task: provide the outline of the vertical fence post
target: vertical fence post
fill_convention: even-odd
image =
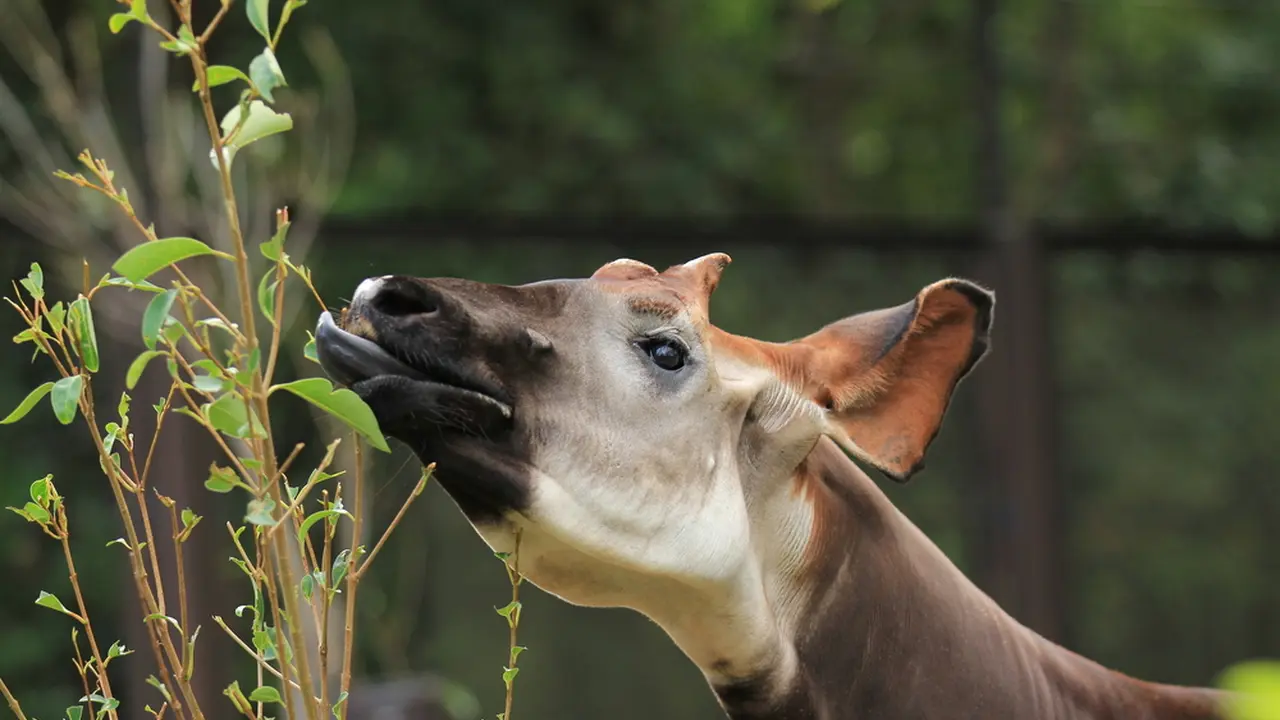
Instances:
[[[1019,222],[1009,201],[1004,138],[1000,111],[1003,80],[997,38],[999,0],[974,0],[975,99],[978,118],[977,174],[984,252],[976,275],[998,293],[992,350],[976,380],[979,393],[979,433],[984,461],[979,504],[982,509],[977,581],[1019,620],[1051,639],[1062,639],[1064,623],[1061,503],[1053,453],[1052,390],[1048,312],[1049,269],[1043,244],[1027,224]]]

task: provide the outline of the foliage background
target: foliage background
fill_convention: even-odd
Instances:
[[[582,274],[622,254],[659,265],[722,249],[736,259],[714,301],[715,320],[728,329],[770,339],[794,337],[849,312],[899,303],[938,276],[974,273],[979,261],[959,241],[977,237],[983,220],[973,1],[705,0],[545,0],[516,4],[482,0],[394,0],[354,5],[314,0],[292,22],[332,41],[343,70],[317,65],[303,44],[286,44],[281,59],[297,97],[322,86],[349,89],[354,126],[345,173],[321,202],[297,192],[326,215],[309,258],[322,293],[335,305],[366,275],[401,272],[515,282]],[[1087,656],[1146,679],[1203,684],[1236,659],[1280,653],[1280,557],[1276,551],[1280,330],[1276,243],[1280,6],[1255,0],[1004,0],[997,16],[994,48],[1004,68],[1001,98],[1009,201],[1015,221],[1072,228],[1094,249],[1052,253],[1046,279],[1053,455],[1063,553],[1050,572],[1061,592],[1064,643]],[[363,593],[360,672],[372,681],[435,674],[453,682],[445,694],[474,693],[489,716],[499,705],[506,627],[492,611],[507,595],[504,573],[442,493],[434,487],[414,508]],[[629,612],[573,608],[531,591],[524,618],[518,713],[531,718],[717,717],[700,676],[651,623]],[[986,588],[1001,584],[989,524],[1015,521],[986,509],[978,384],[965,384],[923,475],[906,487],[884,485],[898,505]],[[63,620],[30,604],[40,588],[61,588],[60,566],[24,523],[0,517],[0,669],[36,715],[53,716],[77,690],[63,647],[46,640],[66,635]],[[7,503],[47,470],[76,487],[77,543],[97,613],[127,628],[124,563],[102,546],[117,533],[78,437],[49,418],[6,429],[0,448],[0,499]],[[65,43],[77,18],[91,17],[103,60],[102,87],[121,99],[110,107],[127,155],[150,142],[134,83],[141,58],[137,41],[105,32],[106,0],[60,0],[42,5]],[[27,112],[47,142],[80,148],[54,132],[40,88],[11,56],[0,52],[0,115]],[[29,263],[78,256],[17,221],[1,227],[0,266],[18,278]],[[392,513],[418,473],[401,448],[375,470],[377,508]],[[43,377],[13,352],[0,354],[0,405],[12,405]],[[1138,249],[1126,232],[1105,227],[1174,227],[1196,248],[1179,254]],[[237,604],[223,558],[213,551],[199,581],[216,603]],[[0,134],[0,197],[36,169]],[[243,66],[256,50],[245,26],[224,33],[213,56]],[[271,168],[305,152],[290,145],[255,161]],[[36,0],[0,0],[0,11],[30,10]],[[289,330],[300,337],[313,319],[299,315]],[[176,72],[168,84],[181,91],[191,80]],[[321,114],[312,127],[339,123]]]

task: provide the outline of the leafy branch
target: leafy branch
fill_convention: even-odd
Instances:
[[[230,169],[238,152],[256,141],[292,129],[291,117],[272,108],[277,91],[288,86],[275,54],[288,20],[307,0],[286,0],[273,28],[267,0],[246,0],[246,17],[266,45],[245,71],[209,62],[205,47],[234,4],[224,0],[214,18],[196,35],[190,0],[173,1],[178,28],[165,27],[148,13],[145,0],[121,0],[127,11],[112,15],[107,24],[114,34],[135,23],[159,36],[161,48],[190,62],[199,106],[209,134],[211,163],[219,177],[231,252],[221,252],[198,238],[162,235],[141,219],[106,161],[86,149],[79,156],[80,172],[56,171],[55,176],[109,199],[141,238],[94,285],[86,261],[83,288],[71,302],[47,302],[43,270],[35,263],[7,300],[26,326],[13,340],[46,359],[57,377],[36,387],[0,424],[16,423],[46,400],[61,425],[84,422],[125,532],[113,542],[126,552],[158,676],[147,681],[159,693],[158,708],[144,707],[152,717],[205,718],[192,682],[201,623],[189,612],[184,548],[204,518],[151,487],[151,470],[160,432],[170,415],[184,415],[204,431],[222,453],[203,484],[212,493],[241,493],[247,502],[241,520],[224,524],[235,552],[232,558],[252,591],[252,601],[236,609],[236,617],[248,621],[239,631],[218,616],[211,619],[254,659],[256,678],[247,694],[236,681],[222,691],[236,713],[245,717],[344,718],[354,637],[353,607],[359,579],[427,481],[426,473],[370,554],[360,545],[363,444],[389,451],[373,413],[355,394],[320,377],[273,384],[280,349],[288,280],[295,279],[324,307],[307,268],[294,262],[285,250],[290,224],[288,209],[277,210],[275,234],[251,257],[241,225]],[[48,475],[32,484],[22,506],[8,508],[61,545],[74,603],[68,608],[56,595],[42,591],[35,603],[67,616],[74,624],[73,645],[85,695],[67,710],[67,718],[118,718],[120,705],[107,674],[110,662],[133,652],[116,641],[106,649],[94,629],[71,552],[66,500]],[[298,444],[282,461],[276,452],[269,399],[279,391],[297,396],[345,423],[351,430],[357,458],[354,513],[343,506],[342,472],[330,471],[340,439],[330,442],[320,463],[297,485],[289,475],[304,446]],[[92,307],[115,302],[119,292],[150,294],[138,326],[144,349],[129,365],[113,421],[100,422],[94,382],[101,367]],[[148,369],[161,365],[168,378],[168,391],[153,408],[157,418],[150,441],[140,444],[130,428],[131,392]],[[225,311],[187,274],[192,263],[232,263],[238,308]],[[343,669],[338,688],[329,688],[327,618],[338,599],[345,599],[348,622],[343,638]],[[238,101],[218,117],[210,89],[243,83]],[[176,560],[176,587],[165,588],[157,545],[168,542]],[[317,628],[319,668],[312,668],[303,631],[308,622]],[[167,533],[152,517],[147,495],[155,495],[167,513]],[[342,521],[355,527],[350,547],[338,548],[337,529]],[[12,711],[23,718],[18,701],[0,684]],[[89,649],[85,656],[77,639],[82,631]]]

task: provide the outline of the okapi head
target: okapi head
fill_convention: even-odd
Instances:
[[[850,717],[883,700],[883,688],[856,696],[852,678],[886,642],[905,658],[890,630],[904,624],[925,633],[946,612],[912,620],[928,603],[902,594],[857,600],[858,593],[892,593],[918,574],[932,594],[949,595],[950,582],[980,596],[837,448],[902,482],[918,471],[956,387],[987,351],[994,295],[965,280],[947,279],[929,285],[903,305],[849,316],[790,343],[771,343],[734,335],[711,325],[707,306],[730,258],[717,252],[662,271],[626,258],[604,265],[589,278],[504,286],[460,280],[385,276],[361,282],[339,327],[325,314],[316,337],[325,371],[369,402],[385,432],[410,446],[424,462],[436,462],[439,481],[491,548],[509,553],[519,532],[521,572],[541,588],[577,605],[633,607],[659,624],[706,675],[728,712],[739,717]],[[900,677],[906,700],[901,717],[935,717],[917,706],[934,695],[944,698],[937,717],[959,717],[937,687],[914,690]],[[875,622],[858,620],[865,609],[877,615]],[[919,676],[924,664],[904,669]]]

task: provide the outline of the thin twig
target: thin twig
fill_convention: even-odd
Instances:
[[[359,437],[352,435],[355,439],[354,449],[353,518],[352,545],[349,558],[350,567],[346,577],[347,583],[345,606],[343,651],[343,662],[339,690],[339,694],[349,692],[354,644],[355,610],[359,580],[359,574],[355,565],[362,532],[364,487],[363,478],[363,444]],[[346,720],[349,702],[343,702],[340,709],[339,720]]]
[[[318,677],[320,697],[322,706],[328,707],[328,653],[329,649],[328,638],[328,630],[329,616],[333,596],[322,588],[321,609],[321,618],[317,633],[319,662],[320,666]],[[330,522],[327,518],[321,520],[324,541],[323,546],[323,558],[321,566],[322,572],[332,566],[333,530]],[[326,502],[322,507],[328,507]]]
[[[171,384],[163,405],[164,411],[158,413],[155,429],[148,449],[141,475],[138,479],[137,483],[141,488],[146,486],[154,453],[163,424],[164,418],[168,415],[167,411],[171,404],[175,386]]]
[[[185,580],[183,543],[181,539],[182,528],[179,518],[179,514],[175,504],[169,506],[173,531],[172,540],[174,544],[175,559],[179,600],[179,623],[184,635],[190,633],[188,622],[187,586]],[[185,668],[187,676],[190,676],[190,668]]]
[[[0,678],[0,694],[3,694],[11,710],[16,716],[18,720],[27,720],[17,699],[12,695],[4,681]]]
[[[393,531],[404,517],[413,501],[422,493],[434,470],[436,463],[432,463],[424,469],[420,479],[409,496],[402,505],[395,516],[373,548],[357,569],[353,568],[353,573],[362,574],[375,558]]]
[[[522,530],[516,531],[513,553],[511,557],[512,563],[507,567],[512,589],[511,611],[512,615],[508,617],[510,629],[509,640],[508,670],[514,670],[517,666],[517,631],[522,608],[519,601],[519,588],[523,579],[519,571],[519,555]],[[515,677],[513,676],[505,683],[506,691],[503,720],[510,720],[513,704]]]
[[[110,458],[100,436],[94,429],[98,427],[93,403],[89,402],[85,406],[83,413],[98,455],[107,471],[111,487],[126,535],[136,588],[148,615],[157,614],[158,606],[146,578],[146,572],[133,519],[121,484],[117,479],[119,471]],[[181,661],[167,632],[160,632],[153,626],[158,620],[147,623],[154,653],[163,678],[169,680],[169,668],[173,668],[174,681],[195,719],[203,720],[203,716],[189,683],[181,682]],[[176,714],[182,715],[183,705],[175,695],[172,702]],[[85,378],[86,397],[92,398],[92,378]],[[170,660],[167,667],[161,660],[166,657]],[[145,506],[139,510],[145,512]]]
[[[216,624],[223,629],[232,640],[251,657],[255,659],[255,663],[259,670],[264,670],[284,683],[285,679],[281,672],[262,659],[259,654],[239,637],[225,622],[219,615],[212,618]],[[288,686],[296,690],[302,690],[295,681],[287,681]]]
[[[78,575],[69,544],[69,535],[67,527],[65,504],[60,504],[57,510],[58,520],[61,527],[60,538],[71,584],[82,624],[83,624],[97,670],[98,681],[104,696],[113,697],[109,680],[95,634],[92,627],[87,608],[78,580]],[[109,717],[118,718],[116,710],[109,710]]]

